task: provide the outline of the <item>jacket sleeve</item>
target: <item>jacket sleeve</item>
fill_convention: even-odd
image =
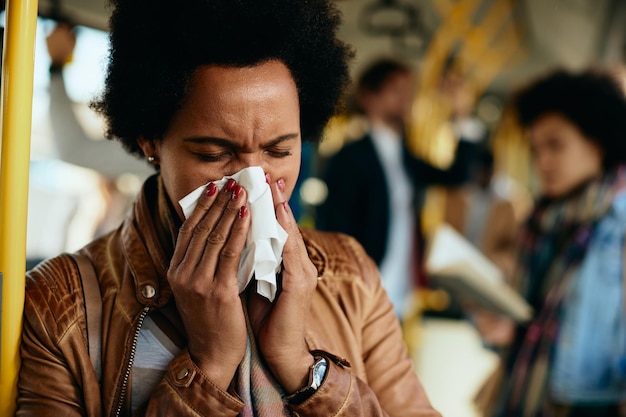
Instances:
[[[21,362],[18,385],[17,417],[76,416],[101,417],[101,402],[97,379],[87,352],[86,329],[83,298],[80,294],[79,277],[71,261],[65,255],[44,263],[27,275],[22,332],[22,340],[20,348]]]
[[[152,394],[146,407],[134,414],[138,416],[154,417],[161,416],[216,416],[225,417],[230,416],[237,417],[245,405],[235,394],[224,391],[211,382],[193,362],[187,350],[183,350],[169,365],[165,377]]]
[[[346,362],[332,355],[328,355],[329,369],[324,381],[316,393],[299,405],[289,405],[296,416],[354,416],[373,417],[377,416],[406,417],[440,417],[439,413],[433,409],[413,369],[413,363],[407,352],[402,336],[399,322],[394,314],[393,307],[382,286],[376,266],[354,239],[348,237],[350,246],[354,249],[361,268],[365,284],[356,296],[362,299],[361,326],[362,353],[368,377],[367,383],[356,376]]]
[[[412,159],[409,164],[412,168],[412,172],[415,177],[415,182],[427,186],[433,185],[452,186],[456,186],[461,185],[469,180],[471,172],[471,166],[474,156],[476,148],[476,144],[461,139],[458,144],[453,162],[447,169],[441,169],[433,166],[419,159]]]

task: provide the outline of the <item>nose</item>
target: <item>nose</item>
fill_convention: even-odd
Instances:
[[[268,172],[268,167],[263,157],[263,152],[251,152],[249,153],[240,153],[237,158],[233,161],[232,168],[233,174],[242,170],[249,167],[255,166],[259,166],[263,168],[264,172]]]
[[[550,158],[546,155],[541,155],[537,157],[536,162],[537,167],[540,172],[545,173],[549,172],[553,169],[553,164]]]

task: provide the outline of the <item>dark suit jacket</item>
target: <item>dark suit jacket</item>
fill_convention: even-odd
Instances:
[[[354,236],[364,247],[367,252],[379,266],[386,250],[390,219],[389,192],[382,165],[375,150],[372,137],[368,134],[360,140],[348,144],[329,160],[323,177],[328,187],[328,197],[318,210],[316,227],[321,230],[338,231]],[[414,157],[404,148],[404,167],[413,186],[416,223],[419,229],[419,214],[424,202],[426,187],[437,184],[449,186],[460,185],[468,179],[473,154],[474,144],[461,140],[458,145],[454,162],[448,170],[440,170]]]

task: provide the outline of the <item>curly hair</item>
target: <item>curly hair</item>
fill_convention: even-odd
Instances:
[[[603,168],[608,169],[626,161],[626,97],[620,85],[614,77],[608,73],[599,71],[588,71],[580,73],[571,73],[560,70],[536,81],[516,95],[514,102],[521,124],[527,128],[547,113],[559,113],[579,128],[586,138],[598,145],[604,152]]]
[[[349,64],[354,55],[353,49],[336,37],[341,18],[340,13],[330,0],[183,0],[175,2],[160,0],[111,0],[110,41],[107,77],[103,94],[90,104],[93,109],[104,116],[107,123],[106,138],[121,141],[126,150],[139,157],[143,155],[135,140],[140,137],[158,140],[162,138],[174,114],[183,104],[194,72],[199,66],[214,65],[238,67],[252,66],[271,60],[280,60],[288,67],[295,81],[299,95],[302,138],[311,141],[319,140],[327,122],[338,110],[342,95],[350,82]]]

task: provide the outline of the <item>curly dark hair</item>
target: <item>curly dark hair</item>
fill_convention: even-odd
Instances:
[[[282,61],[289,69],[295,81],[299,93],[302,136],[304,140],[318,141],[329,118],[336,113],[343,94],[350,81],[349,64],[354,54],[352,49],[336,37],[341,18],[340,13],[330,0],[182,0],[174,2],[162,0],[111,0],[112,14],[110,21],[110,45],[107,76],[103,94],[91,103],[91,107],[104,116],[107,122],[106,138],[120,141],[130,153],[144,157],[136,141],[139,137],[158,140],[162,138],[174,114],[183,104],[192,75],[198,67],[211,64],[238,67],[251,66],[274,59]]]
[[[616,79],[608,72],[593,70],[577,73],[560,70],[539,79],[517,94],[514,100],[520,123],[527,128],[547,113],[558,113],[577,126],[588,139],[598,145],[604,152],[603,168],[608,169],[626,161],[626,96]]]

